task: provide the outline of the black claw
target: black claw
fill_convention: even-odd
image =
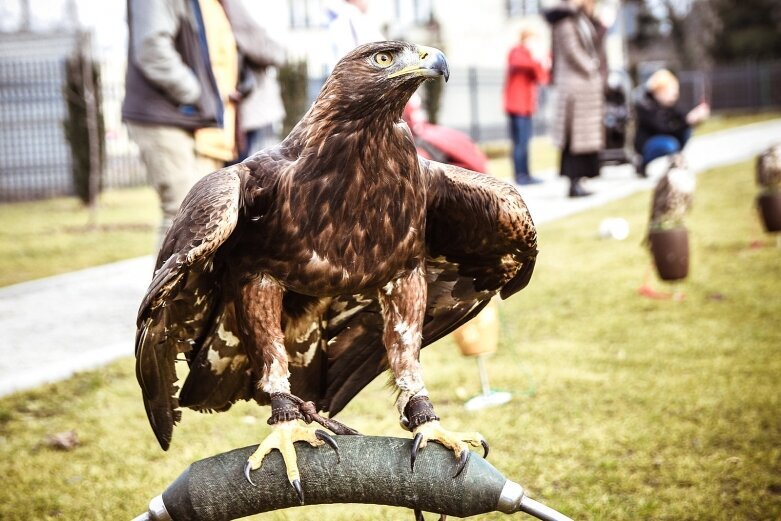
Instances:
[[[470,451],[465,449],[461,454],[459,461],[457,470],[453,476],[453,479],[457,478],[464,469],[470,454]]]
[[[414,472],[414,467],[418,451],[419,451],[420,445],[423,439],[423,435],[420,433],[418,433],[413,440],[413,444],[412,445],[410,463],[411,461],[411,471]]]
[[[327,444],[335,451],[337,459],[337,463],[340,463],[340,457],[339,448],[337,443],[334,438],[329,435],[329,434],[322,430],[319,429],[315,431],[315,436],[320,440]]]
[[[489,446],[486,440],[481,440],[481,442],[480,442],[484,450],[484,454],[483,458],[486,459],[489,453]]]
[[[248,482],[253,486],[257,486],[252,480],[250,476],[250,474],[251,468],[249,460],[245,463],[244,470],[244,475]]]
[[[421,510],[417,508],[414,509],[415,521],[425,521],[425,519]]]
[[[298,496],[300,504],[304,506],[304,495],[300,480],[296,479],[291,482],[291,483],[295,490]]]

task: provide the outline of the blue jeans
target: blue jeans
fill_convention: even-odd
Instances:
[[[531,116],[523,116],[510,114],[510,131],[513,143],[513,153],[514,171],[516,182],[521,178],[529,175],[529,155],[528,148],[532,133],[532,120]]]
[[[687,130],[683,137],[682,141],[675,137],[670,135],[656,135],[647,140],[643,147],[642,153],[643,159],[643,164],[646,165],[655,159],[679,152],[683,149],[691,134],[691,130]]]

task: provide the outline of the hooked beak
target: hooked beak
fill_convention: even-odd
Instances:
[[[407,66],[387,76],[391,78],[403,75],[411,74],[428,78],[443,76],[446,82],[449,78],[449,68],[444,53],[436,48],[424,46],[417,46],[418,52],[418,62]]]

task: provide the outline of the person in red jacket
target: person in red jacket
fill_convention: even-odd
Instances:
[[[530,175],[528,146],[532,135],[532,117],[536,109],[537,85],[547,83],[549,75],[549,63],[549,59],[536,57],[532,50],[536,34],[531,28],[525,28],[521,31],[519,44],[512,48],[508,56],[508,64],[504,88],[504,102],[505,112],[509,115],[510,131],[513,143],[513,153],[514,175],[516,184],[521,185],[537,184],[543,181]]]

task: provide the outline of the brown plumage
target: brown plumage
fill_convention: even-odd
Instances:
[[[513,187],[491,177],[418,158],[409,130],[401,121],[402,108],[425,78],[448,73],[442,58],[429,56],[430,50],[399,42],[382,42],[359,47],[339,63],[310,110],[281,144],[201,179],[189,193],[159,253],[155,275],[140,308],[137,322],[136,369],[150,423],[162,447],[168,448],[181,405],[205,412],[227,410],[235,401],[252,399],[268,405],[269,393],[288,392],[315,403],[319,409],[336,415],[374,377],[390,367],[400,392],[399,413],[412,395],[425,395],[418,359],[419,348],[444,336],[474,316],[497,292],[506,298],[527,285],[537,255],[536,232],[525,203]],[[183,353],[191,369],[177,398],[175,364],[178,353]]]
[[[758,185],[764,190],[770,191],[781,190],[781,144],[777,144],[765,150],[757,159],[756,170],[756,180]]]
[[[667,172],[661,177],[656,186],[653,194],[649,226],[649,230],[666,229],[682,226],[685,217],[691,209],[696,181],[693,175],[687,166],[684,157],[679,154],[674,156]]]

